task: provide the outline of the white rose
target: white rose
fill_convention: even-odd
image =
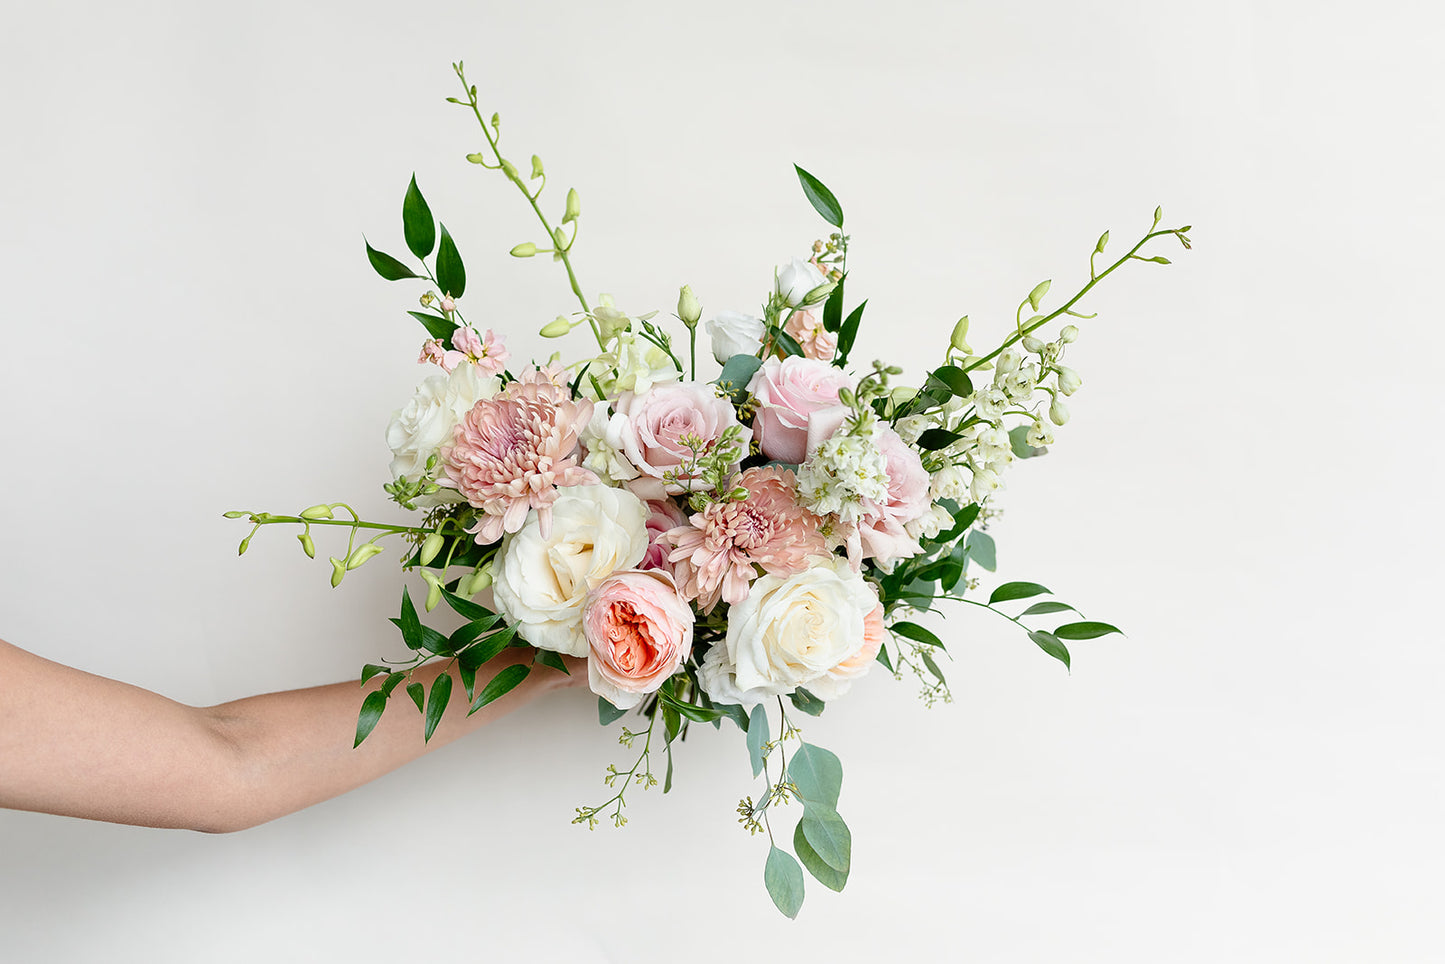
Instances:
[[[387,443],[393,454],[390,469],[394,480],[407,479],[415,482],[425,474],[427,462],[440,446],[451,441],[456,424],[479,400],[493,396],[501,387],[496,376],[482,376],[475,365],[459,365],[449,374],[437,374],[426,378],[406,406],[394,413],[386,431]],[[434,497],[421,497],[416,503],[427,507],[439,504]]]
[[[711,647],[698,673],[702,687],[714,701],[750,705],[769,697],[785,695],[824,676],[864,648],[867,632],[866,620],[878,601],[865,580],[840,557],[831,557],[798,574],[784,577],[766,574],[755,580],[746,599],[729,608],[726,640]]]
[[[625,414],[613,414],[607,404],[596,404],[593,409],[589,423],[580,431],[579,440],[587,453],[582,462],[584,467],[592,470],[605,484],[614,484],[637,478],[638,471],[627,458],[623,451],[625,440],[630,430],[630,420]]]
[[[543,537],[536,509],[530,511],[522,528],[504,537],[493,568],[496,609],[533,646],[579,657],[587,654],[588,646],[582,627],[582,611],[587,593],[615,571],[636,567],[648,549],[647,508],[641,500],[627,490],[598,485],[561,487],[552,508],[551,532]]]
[[[735,354],[755,355],[761,345],[766,328],[764,321],[760,318],[737,312],[723,311],[704,324],[710,337],[712,353],[719,364],[724,364]]]
[[[807,294],[826,283],[826,278],[809,262],[796,258],[791,259],[789,264],[778,268],[776,274],[775,289],[788,307],[799,307],[804,304]]]

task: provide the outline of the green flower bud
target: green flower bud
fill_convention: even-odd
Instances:
[[[514,246],[509,253],[514,257],[523,258],[533,257],[537,252],[537,246],[531,242],[525,242]]]
[[[498,129],[500,126],[500,114],[494,112],[490,120],[491,125],[494,129]]]
[[[382,552],[383,547],[374,543],[365,543],[354,550],[346,561],[345,566],[347,570],[356,569],[374,556]]]
[[[972,349],[967,345],[966,338],[970,324],[968,316],[963,316],[956,324],[951,335],[950,344],[956,350],[968,354],[972,354]]]
[[[1059,340],[1065,344],[1072,343],[1077,340],[1079,331],[1077,327],[1073,325],[1066,325],[1059,331]]]
[[[240,543],[238,547],[238,555],[243,555],[247,550],[252,537],[253,533],[244,538]]]
[[[1096,245],[1095,254],[1102,254],[1109,239],[1109,231],[1106,230],[1099,238]]]
[[[695,328],[701,317],[701,305],[689,285],[684,285],[680,290],[677,311],[679,317],[688,328]]]
[[[304,509],[300,514],[301,518],[309,520],[324,519],[331,519],[334,517],[331,507],[326,504],[317,504]]]
[[[554,338],[563,336],[569,333],[572,327],[572,323],[565,317],[560,315],[557,318],[540,329],[540,336],[548,338]]]
[[[313,539],[308,532],[303,532],[297,536],[306,555],[310,558],[315,559],[315,548]]]
[[[1070,414],[1067,407],[1061,399],[1055,397],[1051,403],[1048,413],[1050,419],[1055,425],[1062,426],[1068,421]]]
[[[251,514],[245,511],[235,510],[224,513],[224,518],[229,519],[237,519],[245,517]]]
[[[468,577],[464,577],[458,587],[464,597],[470,597],[490,586],[494,580],[489,566],[484,566]]]
[[[335,557],[330,557],[330,562],[333,567],[333,571],[330,582],[333,589],[339,586],[346,572],[346,566],[344,561]]]
[[[808,306],[818,304],[826,301],[829,296],[837,286],[837,282],[827,282],[810,290],[803,299],[803,305]]]
[[[419,551],[419,561],[421,565],[429,565],[436,557],[444,546],[445,540],[439,533],[434,532],[427,535],[422,544]]]
[[[428,593],[424,605],[427,612],[432,611],[441,602],[443,586],[438,576],[431,572],[425,571],[421,574],[429,587]]]
[[[1024,337],[1022,341],[1023,347],[1028,351],[1035,354],[1043,352],[1044,343],[1035,336],[1030,335]]]
[[[1047,293],[1051,284],[1051,280],[1045,280],[1034,287],[1027,297],[1028,302],[1033,310],[1037,311],[1042,299]]]
[[[534,179],[541,177],[544,172],[543,163],[539,156],[535,154],[531,158],[531,178]]]
[[[466,155],[466,160],[474,164],[485,164],[485,156],[481,153],[470,153]]]
[[[899,386],[891,390],[890,399],[895,406],[901,406],[911,401],[918,393],[918,389],[906,386]]]
[[[575,189],[569,189],[566,200],[566,205],[564,215],[562,222],[564,224],[577,220],[580,216],[580,201],[577,193]]]
[[[501,168],[506,176],[513,181],[520,182],[520,176],[518,171],[515,166],[510,161],[503,159],[501,162]]]

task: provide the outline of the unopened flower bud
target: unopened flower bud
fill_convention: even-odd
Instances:
[[[510,161],[503,159],[501,162],[501,168],[506,176],[513,181],[520,182],[520,176],[518,171],[515,166]]]
[[[241,541],[238,547],[238,555],[243,555],[247,550],[253,534],[249,535]]]
[[[490,120],[491,125],[494,129],[498,129],[500,126],[500,114],[494,112]]]
[[[828,297],[837,286],[837,282],[827,282],[810,290],[804,297],[803,304],[805,306],[815,305],[827,300]]]
[[[565,212],[562,222],[564,224],[577,220],[580,216],[580,199],[575,189],[569,189],[566,200]]]
[[[1081,379],[1077,372],[1067,366],[1060,366],[1056,367],[1057,375],[1057,382],[1059,390],[1066,395],[1072,395],[1081,386]]]
[[[297,536],[303,550],[309,558],[315,558],[315,547],[313,539],[308,532],[303,532]]]
[[[324,519],[329,519],[333,518],[333,513],[331,507],[326,504],[317,504],[304,509],[300,514],[301,518],[309,520]]]
[[[850,407],[856,407],[856,396],[852,390],[845,386],[838,389],[838,397],[841,404]]]
[[[1067,344],[1072,343],[1077,340],[1079,331],[1077,327],[1073,325],[1066,325],[1059,331],[1059,341]]]
[[[433,532],[425,538],[420,548],[418,558],[421,565],[425,566],[430,564],[436,557],[444,545],[445,539],[439,533]]]
[[[965,316],[956,323],[951,335],[950,344],[955,350],[972,355],[972,349],[967,345],[966,338],[969,327],[969,318]]]
[[[330,581],[332,588],[338,587],[342,581],[346,571],[346,565],[344,561],[335,557],[330,557],[330,562],[333,567],[333,572]]]
[[[542,176],[544,172],[543,162],[538,155],[534,154],[531,159],[531,177],[535,179]]]
[[[233,510],[224,513],[224,518],[231,519],[239,519],[247,516],[251,513],[239,510]]]
[[[689,285],[684,285],[680,290],[677,311],[679,318],[689,328],[695,328],[701,317],[701,305]]]
[[[1069,412],[1067,407],[1060,398],[1055,397],[1052,401],[1049,408],[1049,418],[1055,425],[1062,426],[1069,420]]]
[[[345,567],[348,571],[359,567],[371,558],[383,551],[383,546],[368,542],[356,548],[346,560]]]
[[[425,611],[430,612],[441,602],[443,587],[438,575],[429,571],[423,571],[422,575],[429,588],[425,603]]]
[[[458,587],[462,596],[469,598],[492,584],[493,579],[490,567],[483,567],[469,576],[463,578]]]
[[[537,246],[531,242],[524,242],[513,247],[510,252],[513,257],[524,258],[533,257],[537,252]]]
[[[484,164],[486,160],[485,155],[481,153],[470,153],[465,156],[467,161],[474,164]]]
[[[1030,305],[1033,310],[1037,311],[1042,299],[1047,293],[1051,285],[1051,280],[1045,280],[1034,287],[1031,291],[1027,298]]]
[[[1025,349],[1032,353],[1042,353],[1044,346],[1044,342],[1036,337],[1030,335],[1023,338],[1022,343]]]
[[[542,337],[551,338],[561,337],[569,333],[572,327],[571,322],[565,317],[560,315],[555,319],[540,329],[540,334]]]
[[[901,406],[906,404],[912,400],[918,393],[918,389],[906,386],[899,386],[892,389],[890,393],[890,399],[894,406]]]
[[[443,313],[450,313],[455,310],[455,301],[450,297],[443,297],[440,301],[439,307]]]

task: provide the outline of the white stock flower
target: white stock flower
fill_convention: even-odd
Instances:
[[[629,427],[629,420],[626,415],[612,413],[607,403],[595,404],[590,419],[579,435],[579,440],[587,453],[582,462],[583,466],[591,470],[606,484],[616,484],[636,478],[639,472],[626,457],[623,451]]]
[[[1081,379],[1077,372],[1066,366],[1056,366],[1058,388],[1065,396],[1072,395],[1081,385]]]
[[[1002,483],[995,470],[988,468],[975,469],[970,485],[970,493],[974,502],[983,503],[993,492],[1002,487]]]
[[[813,449],[800,467],[797,475],[799,496],[803,504],[817,515],[835,514],[845,523],[856,523],[868,509],[868,503],[881,503],[887,500],[889,481],[886,458],[870,430],[876,427],[876,421],[860,434],[839,431],[826,438]]]
[[[965,467],[957,465],[948,465],[932,475],[930,487],[931,498],[935,500],[941,499],[960,500],[967,494],[971,476]]]
[[[551,528],[544,537],[536,508],[530,511],[521,529],[504,537],[493,567],[495,607],[530,645],[578,657],[589,650],[582,626],[582,612],[587,593],[615,571],[631,569],[642,560],[648,547],[647,506],[628,490],[601,485],[561,487],[551,509]]]
[[[981,418],[987,421],[994,421],[1000,418],[1008,402],[1008,398],[1001,389],[989,385],[976,390],[969,399]]]
[[[799,307],[804,304],[808,293],[826,283],[826,279],[811,263],[795,257],[788,264],[777,269],[775,287],[777,293],[788,307]]]
[[[1042,420],[1035,420],[1026,435],[1026,442],[1030,447],[1041,448],[1053,444],[1055,439],[1052,427]]]
[[[908,536],[914,539],[926,539],[934,537],[945,528],[951,526],[953,522],[953,516],[941,505],[935,503],[919,517],[905,524],[904,528]]]
[[[704,324],[710,338],[712,354],[719,364],[725,364],[730,357],[737,354],[755,355],[761,345],[766,328],[765,322],[760,318],[734,311],[722,311]]]
[[[386,439],[393,456],[390,469],[394,480],[417,481],[426,474],[426,464],[442,445],[452,441],[454,429],[459,421],[479,400],[493,396],[501,386],[496,376],[482,376],[475,365],[459,365],[449,374],[436,374],[425,379],[405,407],[396,411],[386,429]],[[444,489],[435,496],[423,496],[414,501],[420,506],[431,507],[448,500],[449,492]]]

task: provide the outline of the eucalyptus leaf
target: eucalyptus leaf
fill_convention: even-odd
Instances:
[[[795,919],[801,908],[804,897],[804,876],[801,868],[791,855],[772,845],[765,865],[764,884],[776,907],[788,918]]]
[[[990,605],[1002,602],[1051,593],[1049,589],[1039,584],[1028,582],[1008,582],[997,587],[990,596],[988,601]]]
[[[1008,433],[1011,451],[1017,458],[1026,459],[1037,457],[1047,454],[1047,448],[1031,446],[1026,440],[1031,427],[1027,425],[1018,425],[1010,429]]]
[[[751,711],[746,732],[746,742],[754,777],[758,776],[763,771],[764,749],[769,740],[769,725],[766,713],[762,705],[758,703]]]
[[[789,694],[789,699],[793,706],[801,712],[814,717],[820,716],[826,708],[826,703],[815,696],[805,688],[799,687]]]
[[[627,710],[617,708],[604,697],[598,696],[598,712],[600,725],[607,726],[619,719],[626,714]]]
[[[724,365],[721,373],[714,383],[727,392],[735,395],[743,391],[761,365],[762,360],[752,355],[738,354],[730,357]]]
[[[786,777],[797,789],[798,793],[808,805],[821,804],[829,808],[836,808],[841,791],[843,773],[840,759],[830,751],[807,743],[802,743],[789,760]]]
[[[368,259],[376,272],[386,280],[391,281],[410,279],[419,277],[411,269],[395,258],[372,247],[369,242],[365,242]]]
[[[453,684],[452,676],[445,672],[435,678],[430,691],[425,716],[424,742],[429,742],[441,720],[449,702]]]
[[[831,225],[841,229],[843,224],[843,213],[840,205],[833,193],[820,181],[795,163],[795,168],[806,197],[817,212]]]
[[[1053,631],[1053,635],[1062,639],[1075,640],[1086,640],[1110,634],[1122,634],[1121,630],[1111,624],[1093,621],[1080,621],[1059,626]]]
[[[445,226],[441,225],[441,238],[436,261],[436,274],[437,282],[443,293],[455,299],[463,295],[466,284],[466,275],[463,263],[455,244]]]
[[[403,222],[405,241],[410,251],[419,258],[424,258],[431,254],[436,240],[436,231],[433,216],[417,185],[415,175],[413,175],[404,199],[403,210]]]
[[[1066,667],[1070,667],[1070,655],[1065,645],[1053,634],[1042,631],[1033,631],[1029,633],[1029,638],[1045,652],[1049,655],[1062,662]]]
[[[801,820],[795,827],[793,844],[798,858],[811,875],[826,887],[836,892],[842,892],[848,877],[847,871],[840,871],[832,867],[817,854],[807,840]]]
[[[971,530],[968,535],[966,544],[968,549],[970,559],[984,569],[991,572],[996,570],[996,548],[993,538],[986,533],[979,530]]]
[[[805,805],[804,812],[799,824],[805,838],[814,851],[827,865],[844,874],[849,871],[851,860],[851,833],[842,818],[830,807],[810,803]]]
[[[368,694],[363,701],[360,711],[355,735],[354,748],[360,745],[374,729],[381,717],[387,702],[387,692],[383,690],[377,690]]]

